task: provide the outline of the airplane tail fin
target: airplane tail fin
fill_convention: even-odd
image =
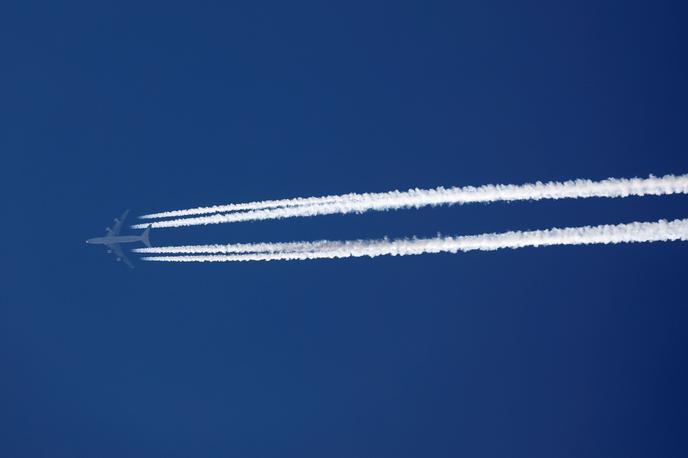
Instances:
[[[142,234],[142,241],[147,247],[151,247],[150,240],[149,241],[150,224],[144,231]]]

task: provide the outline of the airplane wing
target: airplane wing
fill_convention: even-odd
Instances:
[[[106,247],[116,256],[118,260],[120,260],[125,263],[128,267],[133,268],[135,268],[134,267],[128,259],[122,250],[119,244],[107,244]]]
[[[107,231],[107,235],[110,236],[115,236],[119,235],[120,232],[124,222],[130,210],[126,210],[121,217],[114,220],[114,224],[112,228],[108,228]]]

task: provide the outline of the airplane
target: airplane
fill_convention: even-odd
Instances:
[[[105,236],[88,239],[85,243],[90,244],[99,244],[107,246],[108,253],[114,253],[118,262],[123,261],[129,268],[134,268],[121,249],[120,244],[128,243],[141,242],[150,248],[149,234],[150,225],[146,228],[142,234],[138,236],[134,235],[127,235],[123,236],[119,234],[129,210],[126,210],[120,218],[115,218],[113,228],[107,227]]]

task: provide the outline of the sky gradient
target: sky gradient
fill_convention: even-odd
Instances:
[[[687,8],[683,2],[588,1],[566,2],[287,2],[22,2],[4,3],[0,17],[0,188],[3,205],[0,285],[0,457],[204,457],[474,457],[688,456],[687,244],[682,242],[608,246],[559,247],[390,258],[203,265],[147,264],[131,253],[136,269],[128,270],[100,248],[86,245],[128,207],[135,215],[198,206],[268,199],[449,186],[688,173]],[[687,196],[501,203],[152,230],[153,245],[455,235],[687,218]]]

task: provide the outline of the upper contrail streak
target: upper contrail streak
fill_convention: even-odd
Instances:
[[[145,219],[153,219],[172,218],[188,216],[249,210],[309,205],[318,203],[335,202],[352,197],[370,194],[362,194],[350,193],[352,194],[330,196],[299,198],[261,201],[242,203],[221,205],[171,211],[143,215],[138,218]]]
[[[425,206],[463,204],[468,203],[575,198],[606,197],[620,197],[688,193],[688,175],[667,175],[663,177],[620,179],[612,178],[600,181],[578,180],[517,185],[492,185],[429,189],[425,190],[419,189],[381,193],[351,194],[318,198],[297,199],[257,202],[250,204],[236,204],[246,206],[257,206],[251,210],[187,218],[182,218],[153,222],[152,227],[157,228],[201,225],[335,214],[360,213],[373,210],[385,210],[407,208],[419,208]],[[230,206],[182,210],[175,215],[189,215],[201,212],[206,213],[214,209],[226,209]],[[148,227],[148,222],[131,226],[135,228]]]
[[[252,252],[244,254],[226,255],[198,255],[143,257],[148,261],[179,262],[220,262],[328,259],[358,257],[374,257],[386,255],[399,256],[416,255],[429,253],[481,251],[560,245],[614,244],[622,243],[688,240],[688,218],[669,222],[664,220],[653,222],[637,222],[625,224],[575,227],[521,232],[521,231],[454,237],[440,237],[424,239],[380,240],[363,240],[343,242],[330,242],[323,247],[323,242],[296,242],[289,244],[285,251]],[[202,253],[228,253],[237,252],[232,245],[209,245],[196,247],[193,251],[188,247],[175,247],[157,248],[165,252]]]

